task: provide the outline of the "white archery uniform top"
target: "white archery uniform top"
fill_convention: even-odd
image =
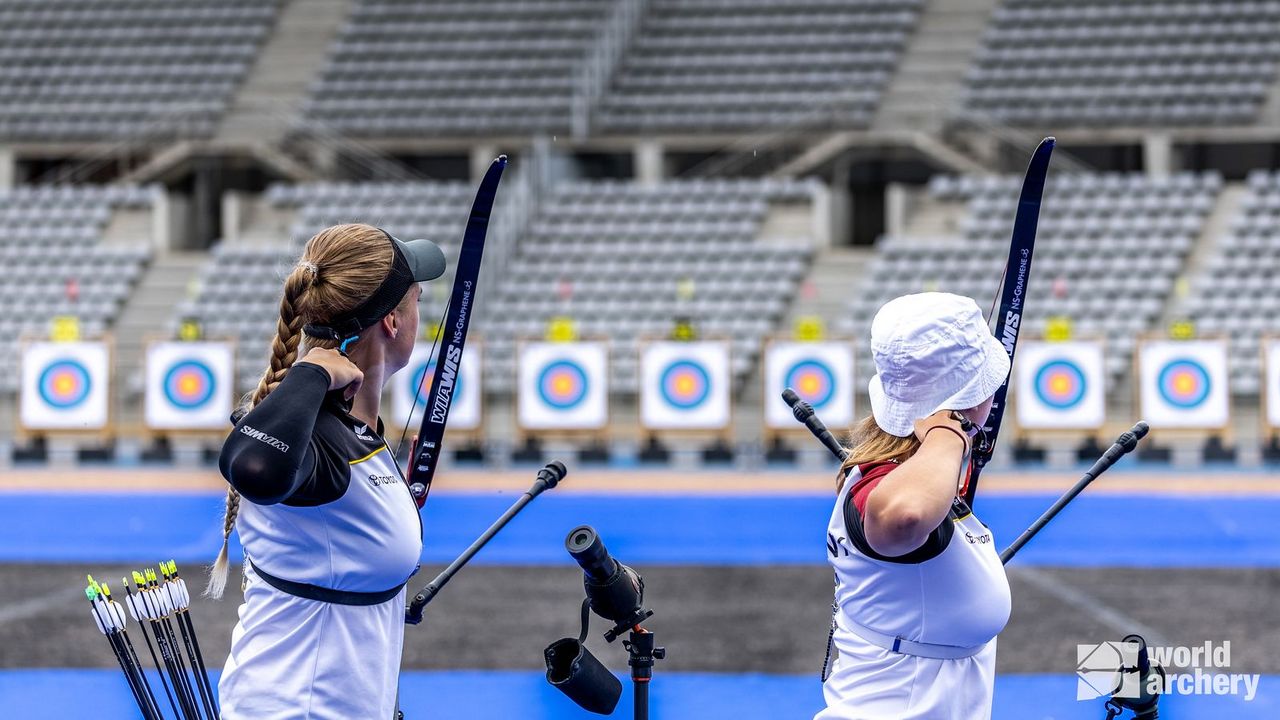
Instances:
[[[1008,582],[989,529],[959,502],[919,550],[891,560],[879,556],[866,544],[852,490],[857,489],[864,472],[881,476],[889,469],[880,464],[856,467],[845,482],[831,516],[828,529],[828,559],[835,571],[834,645],[839,654],[823,687],[827,708],[817,713],[815,720],[970,720],[990,718],[997,636],[1009,619],[1011,604]],[[850,629],[859,627],[916,642],[981,649],[970,657],[934,658],[901,653],[873,644]]]
[[[378,605],[356,606],[328,603],[290,595],[269,585],[246,563],[246,591],[219,688],[223,720],[386,720],[392,718],[395,708],[404,632],[405,591]],[[317,473],[349,474],[349,485],[339,500],[308,507],[281,504],[261,506],[242,499],[236,527],[250,561],[275,577],[337,590],[375,592],[401,585],[415,572],[422,548],[422,527],[417,507],[383,438],[344,412],[324,410],[318,416],[311,447],[317,452]]]

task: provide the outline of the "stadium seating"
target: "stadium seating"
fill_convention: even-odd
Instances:
[[[646,17],[599,108],[599,126],[611,131],[708,130],[724,131],[794,125],[863,127],[869,125],[878,101],[920,13],[921,0],[810,0],[782,3],[750,0],[651,0]]]
[[[1132,126],[1236,125],[1253,123],[1275,78],[1280,52],[1280,3],[1273,0],[1192,3],[1163,0],[1112,2],[1108,0],[1007,0],[996,11],[980,51],[967,76],[966,105],[1007,124],[1046,126]]]
[[[362,136],[395,137],[435,133],[449,135],[562,132],[569,130],[574,70],[585,55],[611,4],[594,0],[551,0],[543,2],[463,2],[456,0],[359,0],[331,49],[327,64],[311,90],[300,121],[317,120],[339,131]]]
[[[115,207],[150,207],[158,190],[150,187],[38,186],[0,192],[0,225],[6,229],[0,236],[0,307],[6,310],[0,313],[0,391],[11,392],[17,388],[17,344],[25,337],[46,337],[52,317],[62,315],[79,316],[83,336],[93,338],[109,329],[152,253],[144,238],[131,245],[103,245],[100,239]]]
[[[629,183],[571,183],[558,186],[541,208],[497,286],[478,302],[477,334],[486,340],[485,385],[491,392],[512,390],[516,340],[541,338],[552,316],[573,316],[583,336],[613,340],[615,390],[635,391],[637,339],[669,335],[675,315],[687,316],[705,336],[730,338],[735,342],[734,363],[739,379],[754,365],[761,339],[776,328],[808,266],[809,239],[778,245],[756,241],[770,202],[809,202],[813,187],[795,181],[686,181],[646,188]],[[463,183],[361,184],[319,183],[308,185],[271,187],[267,198],[278,207],[298,207],[293,246],[270,248],[222,245],[215,250],[194,302],[179,309],[178,315],[201,318],[209,336],[230,336],[240,340],[239,386],[250,390],[262,370],[268,341],[274,331],[280,283],[307,237],[333,223],[359,221],[378,224],[405,238],[426,237],[441,245],[452,268],[473,190]],[[438,318],[447,299],[447,283],[433,283],[421,299],[424,324]]]
[[[0,5],[0,138],[22,140],[114,139],[132,137],[199,137],[211,134],[273,24],[279,0],[186,0],[176,3],[153,0],[11,0]]]
[[[636,392],[639,340],[668,337],[678,319],[690,320],[702,337],[732,339],[735,379],[742,380],[757,360],[761,340],[777,328],[809,266],[811,238],[780,239],[777,244],[756,239],[771,202],[810,202],[813,187],[800,181],[718,180],[714,181],[671,181],[652,187],[613,182],[569,183],[557,187],[537,214],[505,276],[485,337],[490,339],[485,381],[491,391],[510,391],[515,381],[515,340],[541,338],[553,316],[572,317],[582,338],[610,340],[612,390],[624,393]]]
[[[178,309],[178,316],[199,319],[210,337],[229,337],[238,340],[237,383],[241,390],[253,389],[263,370],[270,339],[275,331],[281,285],[307,240],[323,227],[346,222],[365,222],[383,227],[403,239],[429,238],[441,246],[452,268],[474,190],[466,183],[320,183],[300,185],[274,185],[268,190],[267,200],[278,208],[296,208],[297,217],[291,232],[291,243],[272,246],[221,244],[215,248],[209,263],[202,272],[196,297]],[[445,304],[447,287],[438,283],[440,289],[422,295],[421,311],[424,323],[439,316]]]
[[[1280,296],[1275,293],[1276,278],[1280,276],[1280,237],[1276,217],[1280,212],[1280,174],[1269,171],[1256,171],[1250,174],[1243,203],[1228,232],[1218,240],[1216,247],[1192,282],[1184,306],[1187,315],[1194,320],[1197,333],[1205,337],[1228,337],[1230,342],[1229,364],[1232,389],[1239,394],[1255,394],[1260,390],[1261,372],[1260,343],[1263,337],[1280,335]]]
[[[1136,338],[1144,332],[1159,330],[1158,322],[1223,182],[1217,173],[1182,173],[1160,180],[1136,174],[1107,173],[1051,176],[1040,217],[1024,329],[1032,336],[1043,333],[1049,317],[1070,317],[1075,336],[1106,338],[1109,375],[1114,382],[1129,369]],[[852,304],[849,330],[859,338],[867,338],[872,317],[881,304],[897,295],[928,290],[950,291],[974,298],[985,311],[992,305],[1007,255],[1021,178],[1012,176],[938,176],[928,190],[935,199],[966,202],[960,237],[934,239],[895,237],[882,239],[863,296]],[[861,363],[870,363],[869,351],[863,343]]]

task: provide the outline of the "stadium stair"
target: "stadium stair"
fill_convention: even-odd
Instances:
[[[909,127],[936,134],[940,131],[951,109],[958,101],[964,80],[964,76],[997,2],[993,0],[934,0],[925,6],[915,31],[910,39],[894,77],[889,84],[873,121],[872,129],[889,130]]]
[[[875,255],[875,248],[861,248],[840,247],[824,249],[816,256],[796,298],[782,326],[784,332],[789,332],[798,318],[814,315],[829,319],[847,314],[849,301],[860,289],[860,282],[864,279],[871,260]],[[829,335],[834,332],[836,328],[828,328]],[[806,284],[812,290],[805,290]]]
[[[222,141],[277,144],[285,137],[291,118],[288,110],[300,106],[317,71],[322,66],[331,41],[350,12],[352,0],[293,0],[282,7],[272,34],[268,37],[246,79],[240,87],[218,129],[215,140]]]
[[[1207,218],[1193,248],[1184,265],[1179,285],[1171,296],[1157,327],[1166,328],[1173,322],[1186,317],[1187,281],[1202,272],[1207,260],[1215,254],[1220,240],[1230,232],[1232,221],[1239,216],[1248,191],[1242,183],[1227,183],[1218,195],[1215,204]]]
[[[115,384],[124,391],[118,397],[141,399],[145,344],[148,340],[166,338],[174,308],[188,295],[197,271],[207,259],[206,253],[169,253],[156,257],[145,271],[136,288],[123,308],[114,329],[115,341]],[[120,426],[131,430],[142,425],[142,403],[138,401],[120,402],[117,420]]]

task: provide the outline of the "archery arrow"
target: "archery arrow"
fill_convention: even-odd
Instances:
[[[85,591],[90,603],[95,621],[99,629],[107,638],[119,663],[140,710],[146,720],[161,720],[162,716],[133,647],[125,631],[126,617],[120,605],[111,599],[109,587],[98,583],[88,576],[89,584]]]
[[[219,711],[200,650],[189,611],[190,597],[183,580],[178,576],[176,563],[172,560],[167,563],[161,562],[160,567],[164,582],[162,586],[173,609],[173,615],[181,635],[205,710],[211,720],[219,717]]]

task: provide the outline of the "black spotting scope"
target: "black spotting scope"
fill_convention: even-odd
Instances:
[[[566,539],[566,549],[584,571],[584,586],[591,610],[601,617],[616,624],[615,629],[605,635],[610,643],[617,634],[640,623],[653,613],[643,608],[644,581],[642,577],[631,568],[613,559],[596,531],[590,525],[581,525],[571,530]]]

